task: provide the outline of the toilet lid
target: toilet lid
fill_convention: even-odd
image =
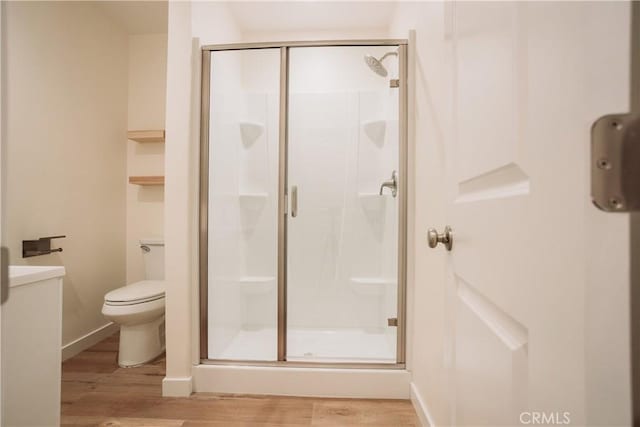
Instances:
[[[160,280],[144,280],[114,290],[107,293],[104,298],[106,303],[114,305],[121,305],[132,304],[156,300],[156,299],[163,298],[165,293],[165,282]]]

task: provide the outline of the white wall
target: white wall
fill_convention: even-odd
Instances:
[[[321,30],[316,28],[305,30],[296,30],[292,31],[282,30],[276,31],[270,30],[253,31],[245,28],[242,32],[242,42],[265,42],[288,41],[307,41],[330,40],[347,40],[370,39],[384,39],[388,38],[387,28],[377,28],[373,27],[368,29],[363,29]]]
[[[127,94],[127,33],[107,18],[96,5],[87,3],[9,2],[5,5],[6,71],[3,94],[6,110],[6,220],[6,241],[11,253],[11,264],[64,265],[67,272],[64,282],[63,323],[63,345],[107,324],[101,313],[104,293],[125,283],[125,205]],[[54,246],[65,248],[62,253],[25,259],[21,258],[21,240],[63,234],[68,238],[54,241]]]
[[[448,402],[448,385],[445,366],[446,354],[444,333],[446,320],[444,308],[445,296],[445,251],[432,251],[426,246],[425,232],[429,227],[443,227],[445,218],[444,169],[444,147],[451,123],[451,55],[445,27],[447,16],[446,5],[440,2],[418,3],[400,2],[398,6],[390,30],[390,37],[407,37],[410,29],[416,29],[416,39],[411,54],[410,67],[413,101],[410,107],[410,161],[414,165],[408,169],[414,173],[410,176],[409,239],[408,303],[410,328],[407,338],[410,351],[408,355],[409,365],[412,372],[412,393],[428,405],[434,425],[450,425]]]
[[[128,130],[165,129],[167,38],[167,34],[137,34],[129,36]],[[127,236],[126,241],[127,263],[127,285],[145,278],[143,258],[139,243],[140,238],[159,237],[164,236],[164,186],[140,186],[127,183]],[[132,141],[125,141],[127,148],[127,172],[128,176],[151,175],[164,175],[164,143],[140,143]]]
[[[208,1],[194,2],[191,5],[191,26],[192,36],[199,39],[200,45],[237,43],[242,41],[242,33],[233,16],[228,5],[222,2]]]
[[[199,37],[202,44],[215,42],[224,43],[239,41],[240,36],[226,5],[222,3],[186,3],[170,2],[169,15],[167,73],[165,195],[166,293],[167,375],[163,383],[163,395],[188,395],[191,391],[191,363],[197,363],[198,354],[197,347],[197,267],[198,263],[197,238],[197,193],[198,183],[199,101],[200,54],[198,46],[194,46],[192,37]]]

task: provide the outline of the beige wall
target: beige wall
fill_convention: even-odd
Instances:
[[[167,34],[141,34],[129,36],[129,80],[128,103],[128,130],[156,129],[164,129],[165,118]],[[141,238],[164,236],[164,186],[142,186],[127,184],[127,239],[126,243],[127,261],[127,285],[145,278],[143,259],[139,244]],[[127,144],[127,175],[164,175],[164,143],[140,143],[128,140]]]
[[[67,272],[64,282],[63,317],[63,345],[107,324],[101,313],[104,293],[124,284],[125,278],[125,201],[127,102],[127,33],[106,17],[96,5],[88,3],[27,3],[11,2],[5,4],[6,79],[3,91],[6,113],[6,241],[11,253],[11,264],[64,265]],[[66,233],[67,238],[55,241],[55,245],[63,248],[65,252],[25,259],[21,258],[21,240]]]

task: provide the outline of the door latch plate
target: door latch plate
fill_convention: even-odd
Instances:
[[[604,116],[595,121],[591,129],[591,197],[595,206],[604,211],[611,212],[627,212],[640,210],[640,116],[633,114],[614,114]]]

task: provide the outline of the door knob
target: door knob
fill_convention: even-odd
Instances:
[[[453,235],[452,230],[450,226],[446,226],[443,234],[439,234],[436,229],[430,228],[427,233],[428,240],[428,244],[430,248],[434,248],[439,244],[437,243],[442,243],[448,251],[451,251],[453,242]]]

